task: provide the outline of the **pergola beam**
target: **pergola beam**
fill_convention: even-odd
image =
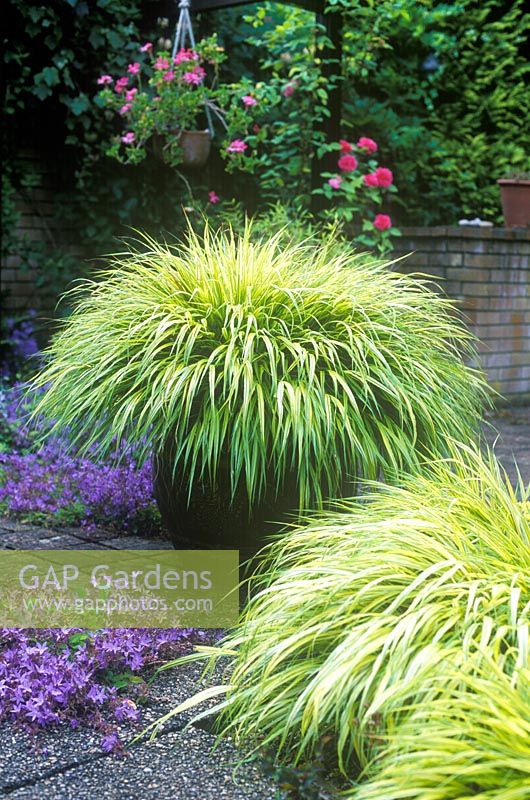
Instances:
[[[243,5],[248,5],[257,1],[255,0],[191,0],[191,9],[194,11],[201,11],[228,8]],[[288,4],[303,8],[314,13],[324,13],[324,8],[325,4],[324,0],[292,0]]]

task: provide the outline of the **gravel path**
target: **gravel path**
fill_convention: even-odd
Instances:
[[[125,757],[105,754],[100,747],[101,735],[85,728],[74,730],[65,727],[46,731],[39,735],[37,750],[33,736],[8,724],[0,725],[0,795],[19,800],[108,800],[248,800],[273,800],[283,797],[265,776],[257,763],[242,763],[242,755],[229,740],[224,740],[214,749],[216,739],[207,729],[194,725],[183,730],[192,713],[185,713],[170,721],[153,742],[144,741],[132,746]],[[126,741],[201,687],[199,666],[191,665],[161,675],[154,686],[142,715],[142,723],[134,729],[129,725],[120,726],[120,736]]]
[[[18,800],[134,800],[276,800],[284,795],[264,775],[258,762],[241,764],[241,754],[230,741],[224,741],[214,750],[215,737],[205,728],[194,725],[184,730],[189,714],[172,720],[153,742],[141,742],[133,746],[125,758],[104,754],[100,747],[100,735],[85,729],[74,730],[65,727],[44,732],[39,738],[39,751],[35,751],[35,739],[28,734],[6,723],[0,726],[0,794]],[[52,530],[0,520],[0,549],[170,549],[172,544],[162,539],[114,536],[103,530],[88,532],[77,529]],[[530,408],[510,409],[490,418],[484,427],[484,437],[493,448],[513,481],[517,480],[516,460],[524,483],[530,483]],[[143,727],[198,690],[200,673],[199,667],[191,665],[174,670],[159,677],[153,687],[143,715]],[[123,727],[122,738],[127,741],[135,731]]]

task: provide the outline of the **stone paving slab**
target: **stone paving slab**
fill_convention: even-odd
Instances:
[[[77,550],[84,549],[98,549],[99,547],[97,543],[82,540],[68,534],[57,534],[57,532],[48,532],[52,535],[47,536],[43,536],[38,532],[31,532],[19,531],[11,533],[4,533],[0,527],[0,547],[3,549],[37,549],[50,550],[73,549]]]
[[[156,538],[151,538],[147,539],[139,536],[117,536],[113,538],[101,540],[98,546],[114,549],[145,550],[169,550],[174,548],[168,540]]]
[[[74,536],[78,539],[93,543],[99,543],[109,539],[113,538],[108,529],[96,528],[97,529],[86,528],[88,529],[71,527],[60,528],[61,532]]]
[[[0,794],[5,794],[24,784],[32,784],[50,776],[59,771],[63,772],[96,759],[106,757],[100,746],[102,734],[85,725],[73,730],[68,724],[46,728],[35,736],[24,729],[4,722],[0,727]],[[146,704],[142,706],[141,722],[134,724],[127,722],[116,726],[123,743],[128,743],[149,725],[201,689],[213,683],[221,683],[224,679],[220,668],[214,672],[208,682],[202,681],[203,667],[200,663],[181,666],[162,672],[150,687]],[[197,712],[190,710],[172,718],[159,735],[163,736],[172,731],[182,730]],[[201,710],[214,705],[214,700],[201,705]],[[108,763],[112,766],[117,762],[113,756]]]
[[[0,517],[0,549],[107,549],[158,550],[173,549],[170,541],[164,537],[148,537],[121,535],[110,529],[89,529],[68,527],[54,529],[29,525]]]
[[[0,528],[0,549],[38,549],[45,548],[45,538],[31,531],[18,531],[15,533]]]

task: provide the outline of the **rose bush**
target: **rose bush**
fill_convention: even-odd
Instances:
[[[393,226],[391,217],[380,210],[387,202],[387,194],[396,193],[392,172],[389,168],[378,165],[375,155],[378,151],[378,144],[372,139],[362,135],[355,145],[343,139],[330,147],[340,151],[336,174],[323,173],[324,185],[315,193],[322,194],[330,201],[331,207],[322,214],[327,220],[351,223],[355,226],[354,240],[358,245],[375,249],[382,253],[391,249],[391,237],[400,235],[399,230]]]

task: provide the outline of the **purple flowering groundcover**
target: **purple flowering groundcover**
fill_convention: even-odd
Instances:
[[[189,652],[193,644],[212,638],[212,633],[188,629],[105,629],[91,632],[78,629],[23,630],[0,628],[0,721],[10,721],[36,732],[48,726],[63,723],[76,727],[83,723],[101,732],[101,746],[107,752],[123,750],[116,727],[118,723],[127,720],[141,723],[141,704],[147,696],[148,685],[143,678],[161,663]]]
[[[107,526],[130,533],[137,531],[145,535],[158,532],[160,527],[159,517],[153,497],[151,463],[138,465],[132,448],[123,448],[112,462],[105,463],[72,453],[68,445],[68,432],[50,436],[44,446],[38,446],[37,439],[45,423],[37,421],[31,429],[24,423],[32,403],[24,394],[23,384],[18,383],[13,386],[0,389],[0,513],[26,521],[55,525]]]
[[[147,678],[164,662],[190,652],[194,644],[211,640],[212,632],[189,629],[107,629],[92,631],[77,629],[24,630],[0,628],[0,721],[23,726],[36,733],[49,726],[63,724],[72,726],[87,725],[101,732],[101,746],[107,752],[124,752],[116,726],[127,720],[141,724],[141,707],[148,694]],[[53,525],[104,526],[127,532],[156,533],[161,525],[153,497],[151,464],[137,465],[132,448],[124,448],[115,461],[106,463],[70,452],[67,430],[49,437],[44,447],[38,445],[38,436],[46,422],[38,422],[30,429],[25,421],[33,403],[24,394],[23,384],[16,383],[12,386],[0,386],[0,513],[23,521]]]

